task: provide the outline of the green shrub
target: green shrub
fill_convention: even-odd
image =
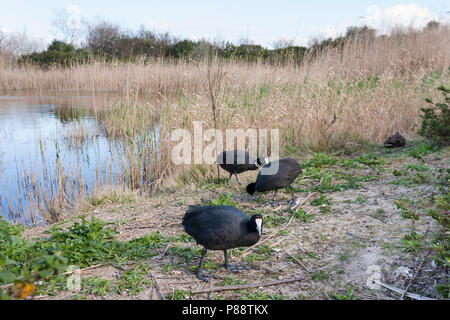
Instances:
[[[28,55],[24,55],[19,59],[19,63],[29,63],[36,64],[43,67],[48,67],[56,65],[63,66],[69,66],[76,63],[82,63],[87,62],[89,57],[87,51],[82,49],[76,49],[74,46],[60,41],[54,40],[47,49],[46,51],[40,52],[35,52]]]
[[[430,99],[426,99],[426,102],[431,106],[428,108],[421,108],[423,115],[421,115],[422,120],[422,124],[418,134],[430,140],[434,143],[438,145],[444,145],[448,144],[449,139],[450,135],[450,113],[448,105],[450,101],[450,97],[447,95],[450,93],[450,89],[443,86],[437,87],[442,93],[445,101],[435,103]]]

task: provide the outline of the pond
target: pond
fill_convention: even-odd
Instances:
[[[41,212],[50,213],[65,206],[70,207],[79,195],[89,195],[92,189],[107,184],[120,184],[123,180],[123,170],[127,165],[123,143],[119,140],[108,137],[97,116],[87,111],[95,103],[108,103],[109,97],[49,95],[44,96],[22,95],[5,95],[0,95],[0,200],[1,216],[10,221],[27,225],[38,225],[47,223]]]

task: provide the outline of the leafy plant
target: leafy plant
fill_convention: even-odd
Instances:
[[[414,222],[418,220],[419,220],[419,214],[413,207],[412,209],[412,204],[411,200],[407,199],[399,199],[394,201],[394,203],[400,211],[403,219],[411,219],[412,224],[411,229],[413,233],[415,229],[414,226]]]
[[[23,227],[12,225],[0,219],[0,285],[13,284],[8,291],[3,293],[3,297],[22,298],[34,292],[52,294],[56,291],[65,288],[65,276],[60,274],[67,270],[68,265],[75,265],[81,268],[106,262],[121,264],[130,261],[149,258],[158,254],[154,249],[167,245],[169,239],[158,232],[154,232],[144,237],[122,242],[116,240],[116,233],[109,223],[93,218],[89,221],[82,217],[79,221],[75,222],[65,230],[56,224],[47,231],[51,236],[47,238],[34,241],[25,240],[20,237]],[[118,283],[118,287],[134,294],[138,288],[134,285],[138,283],[145,283],[145,279],[141,281],[135,274],[146,269],[140,265],[138,270],[127,271],[123,276],[122,284]],[[132,287],[127,287],[127,282]],[[43,284],[37,286],[38,282]]]
[[[360,195],[356,198],[356,202],[360,204],[363,204],[367,202],[367,200],[364,196]]]
[[[319,198],[313,199],[310,203],[312,204],[310,205],[316,206],[325,205],[323,204],[331,205],[332,203],[332,201],[327,197],[323,194],[320,194]]]
[[[402,239],[402,243],[404,246],[404,250],[408,252],[412,252],[417,253],[422,246],[422,242],[421,242],[423,237],[419,234],[413,231],[410,232],[412,233],[405,235]]]
[[[99,295],[103,295],[107,293],[110,289],[110,283],[108,279],[103,279],[96,276],[95,277],[91,277],[84,279],[82,279],[81,286],[81,292],[87,294]]]
[[[243,261],[248,262],[261,261],[269,259],[272,253],[273,253],[273,249],[266,245],[261,245],[254,249],[254,252],[250,254],[243,258]]]
[[[431,208],[428,210],[428,214],[442,226],[444,233],[449,229],[450,223],[450,218],[449,214],[450,210],[450,194],[448,194],[444,196],[434,196],[434,200],[436,208],[435,209]]]
[[[441,295],[442,295],[444,299],[448,299],[450,295],[450,284],[446,283],[448,284],[436,284],[435,288],[436,292],[437,292]]]
[[[332,297],[337,300],[359,300],[359,298],[355,296],[353,291],[353,287],[350,286],[345,293],[346,294],[334,294]]]
[[[140,262],[132,269],[123,272],[121,276],[113,287],[114,291],[120,294],[125,292],[129,295],[134,295],[142,291],[144,285],[150,285],[150,280],[145,278],[149,271],[149,265],[144,264]]]
[[[441,231],[433,241],[431,246],[433,250],[433,259],[437,265],[449,268],[450,264],[450,243],[448,235],[449,232],[450,220],[449,214],[450,210],[450,194],[449,193],[439,196],[434,196],[434,206],[428,209],[428,215],[432,217],[441,227]]]
[[[425,156],[437,150],[437,147],[432,145],[431,144],[426,142],[423,142],[418,144],[417,143],[416,147],[409,151],[409,156],[421,160],[423,156]]]
[[[316,282],[318,282],[328,279],[328,275],[327,275],[321,270],[317,272],[312,275],[311,278]]]
[[[307,168],[310,167],[315,167],[330,166],[336,164],[338,161],[338,159],[326,153],[314,153],[313,158],[309,159],[304,162],[303,167]]]
[[[386,164],[384,160],[379,158],[377,155],[370,153],[369,154],[361,155],[356,158],[355,157],[355,161],[368,166],[373,166]]]
[[[289,209],[288,211],[289,213],[294,215],[295,218],[303,222],[308,223],[306,222],[311,222],[314,216],[313,214],[309,214],[305,212],[303,208],[300,208],[295,210]]]
[[[227,195],[221,194],[220,193],[219,198],[210,200],[207,205],[210,206],[231,206],[236,207],[237,205],[237,203],[231,200],[233,195],[232,193],[228,193]]]
[[[176,289],[172,292],[168,293],[166,297],[170,300],[186,300],[187,297],[191,295],[190,291],[178,289]]]
[[[450,136],[450,112],[449,108],[450,98],[449,96],[450,90],[443,85],[437,88],[442,93],[444,101],[435,103],[429,98],[424,100],[431,106],[428,108],[420,108],[424,115],[421,115],[422,121],[421,127],[418,134],[430,140],[434,143],[438,145],[448,144]]]

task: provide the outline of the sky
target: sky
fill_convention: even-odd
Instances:
[[[123,28],[135,30],[141,25],[158,32],[168,32],[179,37],[195,40],[203,38],[210,40],[218,39],[237,43],[242,39],[249,39],[256,43],[269,47],[278,39],[288,39],[299,45],[307,45],[312,37],[335,37],[345,32],[347,26],[367,24],[386,33],[394,25],[422,27],[430,20],[450,21],[450,2],[442,0],[413,0],[412,2],[388,0],[317,0],[313,1],[293,0],[193,0],[189,1],[173,0],[164,1],[142,0],[42,0],[38,1],[24,0],[0,0],[0,32],[25,32],[32,37],[42,39],[48,44],[54,37],[54,29],[52,23],[58,10],[67,12],[75,24],[83,19],[94,21],[101,19],[120,24]]]

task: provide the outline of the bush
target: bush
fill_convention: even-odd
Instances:
[[[88,58],[88,52],[82,49],[76,49],[74,46],[60,41],[54,40],[51,44],[46,51],[40,52],[35,52],[31,54],[22,56],[19,60],[19,63],[31,63],[39,65],[45,67],[49,67],[53,65],[57,65],[68,66],[75,63],[82,63],[87,62]]]
[[[173,57],[179,59],[188,57],[192,55],[195,49],[196,45],[193,41],[188,40],[184,40],[175,44],[172,49],[172,53]]]
[[[426,99],[426,102],[431,106],[428,108],[421,108],[424,114],[420,116],[423,118],[421,127],[418,134],[430,140],[434,143],[438,145],[447,145],[449,141],[450,131],[450,114],[448,105],[450,101],[450,97],[447,95],[450,93],[450,89],[443,86],[441,86],[437,89],[442,92],[444,98],[444,102],[433,103],[432,99]]]

